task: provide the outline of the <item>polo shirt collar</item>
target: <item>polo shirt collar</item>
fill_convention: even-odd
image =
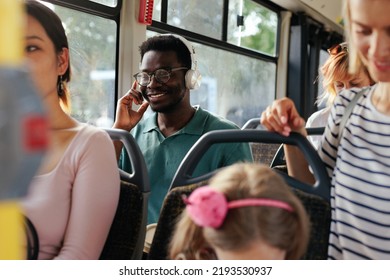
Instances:
[[[199,105],[193,106],[196,110],[194,116],[186,126],[177,133],[189,134],[198,135],[202,135],[204,130],[205,125],[207,118],[208,115],[206,113],[203,109],[201,109]]]
[[[193,117],[187,125],[175,134],[185,134],[202,135],[204,130],[205,125],[208,117],[208,114],[198,105],[197,105],[193,107],[196,109],[195,113]],[[147,133],[153,131],[153,130],[160,131],[157,124],[157,114],[155,111],[151,116],[146,119],[144,125],[143,133]]]
[[[153,112],[146,120],[145,118],[144,124],[143,133],[145,133],[149,132],[153,130],[155,130],[159,131],[157,123],[157,113]]]

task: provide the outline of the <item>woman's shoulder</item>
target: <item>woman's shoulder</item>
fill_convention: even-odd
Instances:
[[[70,146],[69,150],[69,154],[71,154],[74,159],[78,160],[83,157],[87,156],[89,158],[95,158],[99,155],[104,155],[106,161],[110,159],[108,158],[115,157],[115,152],[113,143],[110,137],[107,132],[100,128],[87,124],[81,124],[77,133]]]
[[[78,132],[75,139],[78,142],[89,143],[93,142],[102,143],[111,143],[111,139],[107,132],[104,129],[96,127],[92,125],[86,124],[80,124],[78,128]]]
[[[367,103],[369,99],[368,96],[373,90],[373,86],[367,86],[369,87],[357,88],[353,88],[346,90],[341,91],[337,96],[334,102],[331,112],[332,122],[328,122],[329,125],[333,126],[333,124],[338,125],[346,114],[350,115],[353,112],[360,114],[362,108],[366,108]],[[353,99],[357,96],[359,97],[357,100]],[[351,103],[353,100],[353,104]]]

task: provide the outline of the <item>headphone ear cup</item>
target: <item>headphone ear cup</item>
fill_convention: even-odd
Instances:
[[[201,81],[201,75],[199,71],[190,69],[190,70],[187,71],[185,77],[185,83],[187,88],[190,89],[195,89],[199,88]]]

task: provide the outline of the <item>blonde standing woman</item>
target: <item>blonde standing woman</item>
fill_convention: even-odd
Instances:
[[[343,91],[336,98],[326,130],[319,149],[319,153],[328,170],[332,185],[331,193],[332,219],[328,255],[329,259],[390,259],[390,146],[390,2],[386,0],[345,0],[344,14],[350,58],[350,72],[355,73],[362,63],[367,68],[371,77],[376,83],[359,98],[343,131],[339,131],[340,120],[352,98],[359,92],[354,89]],[[262,124],[270,130],[286,135],[293,131],[306,135],[304,120],[299,115],[291,99],[284,98],[276,101],[262,113]],[[312,181],[312,176],[302,155],[292,146],[285,149],[289,171],[294,176],[306,181]],[[337,139],[340,134],[342,139]]]

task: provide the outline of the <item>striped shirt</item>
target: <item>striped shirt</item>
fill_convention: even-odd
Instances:
[[[359,89],[354,89],[340,93],[335,101],[322,142],[322,146],[319,153],[325,164],[330,177],[332,186],[331,193],[332,219],[330,233],[328,255],[329,259],[390,259],[390,116],[378,112],[371,102],[372,93],[375,85],[360,98],[344,128],[338,149],[337,145],[337,137],[339,133],[339,124],[347,106]]]

